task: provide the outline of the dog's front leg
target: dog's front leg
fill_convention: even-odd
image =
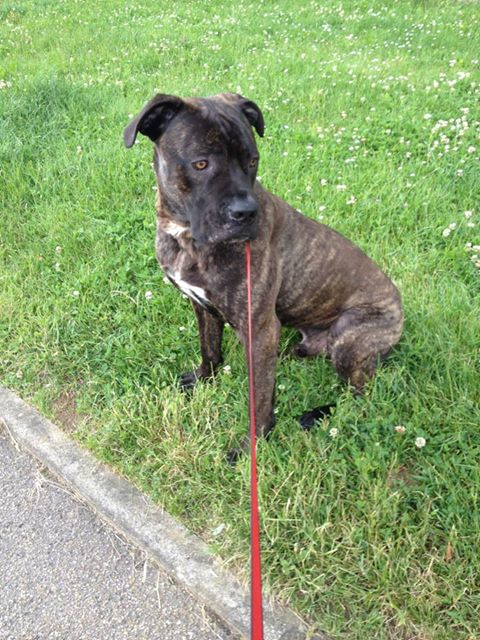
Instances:
[[[186,391],[192,389],[198,380],[213,378],[216,368],[223,362],[222,349],[222,338],[224,325],[224,321],[211,313],[198,304],[192,301],[198,322],[201,353],[202,358],[200,366],[194,371],[182,374],[179,381],[181,390]]]
[[[275,370],[280,334],[281,324],[274,313],[266,317],[260,318],[253,318],[253,331],[252,342],[254,381],[256,432],[257,437],[266,437],[275,424],[274,402],[275,384]],[[228,457],[230,462],[234,462],[242,452],[248,451],[250,444],[250,434],[244,438],[239,448],[230,451]],[[248,328],[243,326],[240,337],[244,346],[247,365],[248,369]]]

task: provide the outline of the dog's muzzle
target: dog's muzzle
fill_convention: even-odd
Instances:
[[[245,225],[253,223],[257,217],[258,209],[258,204],[255,198],[251,195],[239,196],[235,196],[226,204],[225,211],[228,222],[237,225]]]

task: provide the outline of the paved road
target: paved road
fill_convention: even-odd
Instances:
[[[129,544],[48,474],[27,454],[17,450],[0,425],[0,640],[226,640],[231,638],[229,632],[220,628],[190,596],[149,563],[140,551]]]

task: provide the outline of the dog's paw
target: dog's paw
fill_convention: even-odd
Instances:
[[[182,392],[188,392],[192,391],[199,379],[196,372],[192,371],[193,372],[188,372],[183,374],[179,376],[179,387]]]
[[[317,407],[310,411],[303,413],[298,419],[303,430],[308,431],[314,426],[317,421],[322,419],[330,415],[335,407],[335,404],[328,404]]]
[[[241,456],[246,454],[250,451],[251,443],[250,435],[246,435],[241,442],[239,446],[230,450],[227,455],[227,461],[231,466],[235,466],[238,461],[241,457]]]
[[[234,467],[239,459],[243,452],[240,448],[234,448],[230,450],[229,450],[226,456],[227,463],[231,466]]]

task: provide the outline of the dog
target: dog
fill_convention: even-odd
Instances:
[[[400,294],[392,282],[366,254],[338,232],[303,215],[262,187],[256,179],[259,159],[253,128],[261,138],[264,133],[264,117],[256,103],[237,94],[225,93],[210,97],[184,99],[172,95],[158,94],[133,118],[123,132],[126,148],[132,147],[139,133],[150,138],[154,146],[154,167],[157,183],[157,223],[156,252],[159,263],[169,279],[190,298],[197,318],[200,337],[201,363],[197,369],[179,377],[182,390],[191,389],[197,381],[211,378],[222,361],[222,334],[225,322],[229,323],[247,350],[247,318],[245,244],[251,242],[252,307],[256,429],[258,436],[266,436],[275,424],[274,401],[275,371],[281,326],[292,327],[301,333],[301,341],[293,348],[293,354],[302,357],[324,354],[329,357],[340,377],[360,393],[402,334],[403,316]],[[322,408],[303,414],[303,426],[308,427],[323,412]],[[250,445],[248,435],[240,447],[231,452],[231,461]]]

